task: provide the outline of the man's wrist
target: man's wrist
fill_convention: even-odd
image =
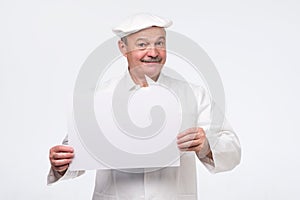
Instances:
[[[206,139],[205,143],[202,148],[198,153],[197,151],[197,154],[200,160],[201,159],[207,157],[211,158],[212,160],[212,153],[210,147],[210,146],[207,140]]]
[[[66,173],[67,169],[63,171],[58,171],[56,172],[62,176]]]
[[[54,169],[53,170],[53,166],[52,169],[54,173],[54,175],[58,178],[60,178],[65,175],[66,172],[68,168],[62,171],[58,171]]]

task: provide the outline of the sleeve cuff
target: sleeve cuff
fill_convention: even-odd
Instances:
[[[83,170],[77,171],[73,171],[67,170],[64,175],[61,175],[57,172],[52,169],[50,169],[50,171],[48,175],[47,181],[47,185],[50,185],[61,180],[65,180],[74,178],[79,176],[85,173],[84,172]]]

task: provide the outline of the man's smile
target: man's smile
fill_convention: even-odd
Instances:
[[[158,57],[150,59],[144,60],[146,59],[141,59],[141,62],[148,63],[161,63],[162,59],[161,57]]]

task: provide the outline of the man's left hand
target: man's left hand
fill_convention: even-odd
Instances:
[[[203,158],[205,157],[209,154],[211,154],[211,152],[208,141],[206,137],[206,135],[203,129],[198,127],[194,127],[196,128],[190,128],[179,134],[178,133],[177,139],[177,143],[179,150],[184,151],[192,151],[196,152],[199,158]]]

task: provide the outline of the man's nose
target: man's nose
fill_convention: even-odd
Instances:
[[[147,50],[147,55],[150,57],[157,57],[158,55],[158,51],[156,47],[149,47]]]

